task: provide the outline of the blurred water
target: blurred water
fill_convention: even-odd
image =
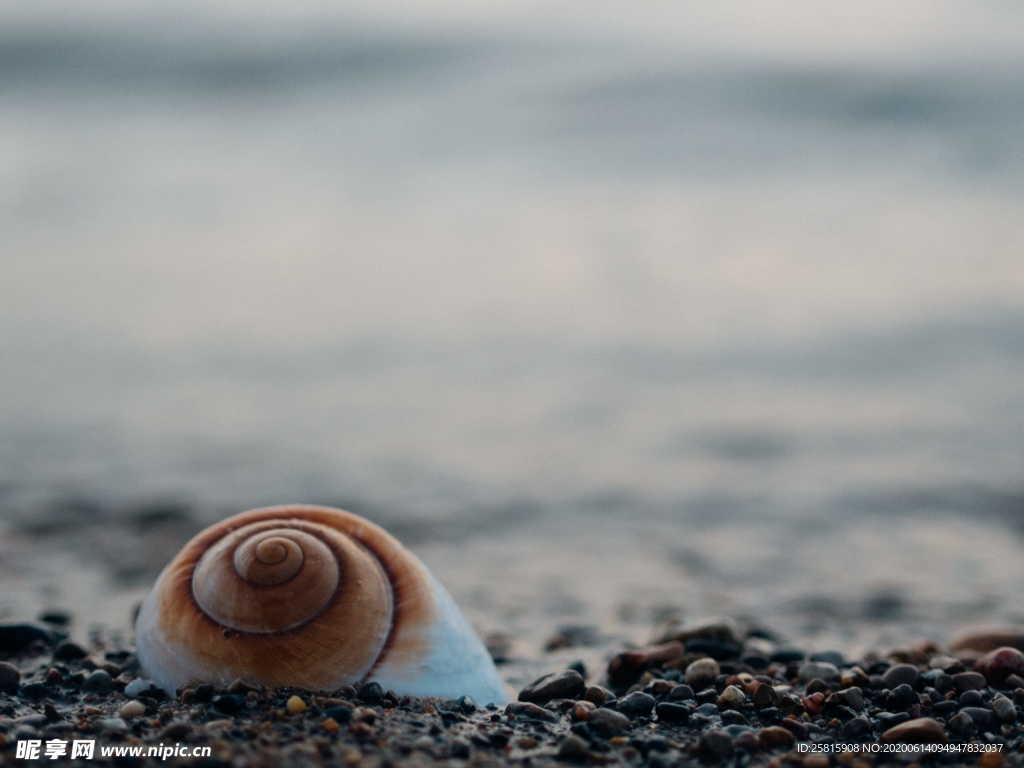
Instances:
[[[299,3],[139,8],[125,4],[0,6],[0,361],[0,525],[5,523],[0,616],[31,612],[38,602],[83,605],[91,618],[116,623],[162,562],[200,525],[241,508],[292,499],[344,504],[393,527],[420,551],[484,627],[543,633],[564,621],[644,628],[662,608],[755,614],[818,644],[842,645],[944,633],[962,621],[1022,619],[1020,537],[1024,524],[1024,230],[1021,226],[1024,14],[1013,2],[865,4],[829,17],[814,3],[726,3],[702,10],[653,5],[646,17],[623,19],[611,5],[527,5],[499,11],[453,1],[440,6],[351,5],[329,12]]]

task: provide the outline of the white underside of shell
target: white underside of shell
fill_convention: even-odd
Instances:
[[[470,696],[479,704],[505,704],[508,699],[505,687],[488,652],[447,591],[434,577],[430,576],[436,602],[437,618],[426,630],[428,651],[423,659],[414,665],[388,663],[387,658],[372,672],[371,679],[401,695],[455,698],[464,695]]]
[[[426,636],[424,657],[413,664],[383,661],[369,677],[401,695],[449,698],[469,695],[479,704],[504,704],[508,699],[505,687],[488,652],[445,588],[431,574],[430,579],[436,602],[437,619],[423,630]],[[228,671],[210,668],[186,648],[169,645],[158,625],[156,599],[155,587],[143,602],[136,626],[137,655],[144,674],[172,697],[177,689],[197,680],[222,685],[230,684],[232,675]],[[347,680],[323,682],[325,691],[339,686],[345,682],[361,679],[366,673],[350,674]]]
[[[147,596],[140,610],[136,625],[136,650],[142,672],[155,684],[173,697],[176,690],[196,679],[204,677],[202,670],[204,666],[187,648],[173,647],[168,645],[158,625],[158,613],[156,605],[157,588],[155,587]],[[231,682],[211,679],[210,682]]]

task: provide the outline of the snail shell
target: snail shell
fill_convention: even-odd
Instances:
[[[321,506],[292,505],[249,510],[222,521],[198,533],[165,568],[141,607],[136,626],[137,653],[144,673],[168,693],[195,681],[222,684],[238,679],[273,687],[290,686],[325,691],[371,679],[404,695],[450,697],[469,695],[481,703],[505,702],[504,686],[487,651],[449,595],[418,558],[377,525],[349,512]]]

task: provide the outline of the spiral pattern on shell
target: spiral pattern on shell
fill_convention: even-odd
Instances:
[[[382,529],[350,513],[323,507],[289,506],[246,511],[209,528],[191,540],[165,570],[143,608],[139,621],[140,657],[156,657],[153,667],[169,668],[163,676],[173,681],[243,678],[270,685],[329,689],[364,679],[386,659],[390,664],[423,656],[429,626],[436,613],[433,579],[419,561]],[[160,648],[173,649],[173,653],[160,653]]]

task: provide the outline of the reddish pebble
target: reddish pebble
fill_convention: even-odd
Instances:
[[[882,743],[947,743],[947,738],[942,725],[932,718],[918,718],[897,725],[884,732],[881,739]]]
[[[990,684],[1002,684],[1010,675],[1024,675],[1024,653],[1012,647],[1001,647],[988,653],[976,662],[975,669],[986,677]]]

